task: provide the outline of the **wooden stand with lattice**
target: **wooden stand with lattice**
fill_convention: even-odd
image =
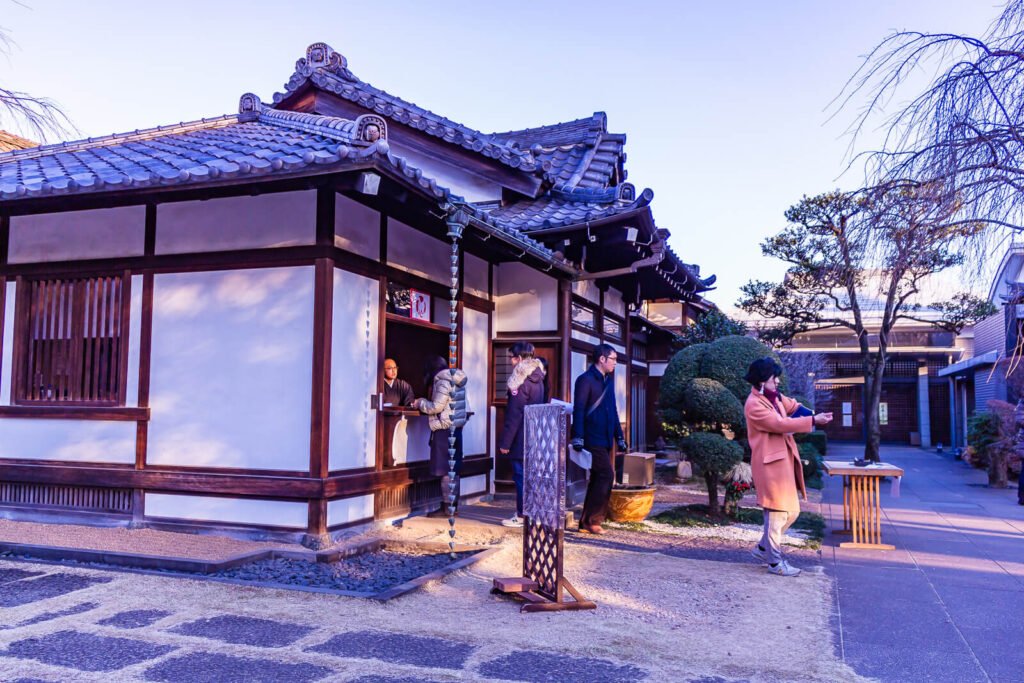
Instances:
[[[568,431],[568,417],[560,406],[552,405],[532,405],[525,408],[524,443],[525,458],[524,479],[523,575],[519,577],[494,579],[492,591],[511,595],[525,601],[520,611],[529,612],[559,610],[596,609],[596,603],[586,600],[563,575],[565,508],[565,480]]]

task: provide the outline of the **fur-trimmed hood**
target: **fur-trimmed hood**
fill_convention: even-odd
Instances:
[[[514,368],[507,381],[507,387],[509,391],[515,393],[527,380],[542,383],[545,375],[544,367],[540,360],[536,358],[528,358],[520,361]]]

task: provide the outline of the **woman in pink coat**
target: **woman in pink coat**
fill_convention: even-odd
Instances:
[[[796,520],[800,512],[798,494],[806,499],[806,491],[797,447],[792,434],[811,432],[815,425],[824,425],[832,420],[831,413],[792,417],[802,406],[796,401],[778,393],[778,379],[783,370],[773,358],[768,357],[752,362],[745,378],[753,387],[745,403],[748,438],[752,452],[751,464],[758,503],[764,510],[764,532],[761,540],[752,552],[755,558],[768,564],[770,573],[785,576],[797,576],[801,571],[788,564],[782,555],[781,544],[783,534]]]

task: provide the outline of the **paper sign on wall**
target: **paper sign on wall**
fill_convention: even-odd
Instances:
[[[852,427],[852,415],[848,414],[844,414],[842,417],[842,427]]]
[[[886,402],[881,402],[878,409],[879,411],[879,421],[880,425],[888,425],[888,406]]]
[[[848,415],[852,414],[852,402],[842,402],[842,412],[844,415]]]
[[[410,289],[410,317],[418,320],[431,321],[431,305],[430,307],[431,298],[429,294],[412,289]]]

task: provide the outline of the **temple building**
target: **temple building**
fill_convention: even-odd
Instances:
[[[484,495],[511,477],[493,447],[503,416],[509,345],[528,339],[548,362],[551,396],[567,399],[595,344],[609,342],[621,356],[615,386],[623,426],[642,449],[649,404],[647,343],[660,333],[640,312],[646,300],[673,307],[676,317],[692,319],[711,305],[701,296],[714,282],[674,253],[651,211],[652,192],[626,183],[625,135],[609,132],[604,113],[563,123],[500,133],[482,133],[373,87],[356,77],[341,54],[322,43],[311,45],[280,93],[267,102],[248,92],[240,97],[238,114],[0,153],[0,513],[3,517],[236,533],[322,544],[338,529],[425,509],[440,500],[439,481],[427,473],[427,418],[381,401],[383,359],[392,357],[418,397],[426,395],[423,363],[452,349],[467,375],[470,418],[464,432],[463,497]]]

